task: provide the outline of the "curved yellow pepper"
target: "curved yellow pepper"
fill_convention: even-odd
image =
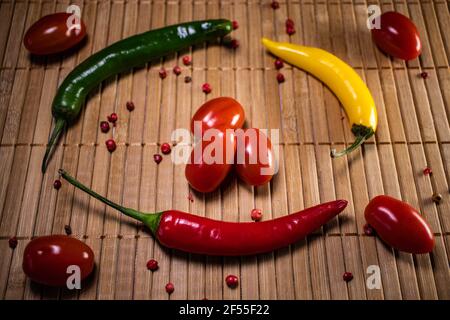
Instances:
[[[355,149],[375,133],[377,125],[377,112],[373,98],[368,88],[358,74],[347,64],[332,54],[322,49],[272,41],[263,37],[262,42],[271,53],[285,61],[302,69],[310,73],[325,83],[334,93],[344,107],[356,139],[354,143],[346,149],[340,152],[332,150],[331,155],[335,157],[341,156]]]

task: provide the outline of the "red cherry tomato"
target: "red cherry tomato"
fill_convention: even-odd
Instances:
[[[216,189],[226,177],[230,171],[234,161],[235,147],[235,138],[234,134],[230,129],[224,132],[213,128],[209,133],[217,133],[210,136],[206,135],[203,140],[197,143],[191,153],[190,161],[186,166],[185,171],[185,175],[192,188],[201,192],[210,192]]]
[[[234,99],[227,97],[220,97],[208,101],[201,106],[194,115],[191,121],[191,132],[195,134],[198,137],[202,136],[200,132],[196,134],[194,127],[194,122],[196,121],[201,122],[201,128],[204,133],[207,129],[214,128],[223,131],[227,129],[237,129],[243,126],[245,118],[244,110],[240,103]]]
[[[384,12],[380,17],[380,29],[373,28],[371,31],[373,40],[382,51],[394,57],[406,60],[414,59],[420,55],[422,47],[418,31],[413,22],[407,17],[397,12]]]
[[[73,28],[69,29],[67,26],[67,21],[72,22],[71,14],[62,12],[58,13],[52,14],[43,17],[33,24],[27,31],[24,38],[24,45],[32,54],[43,55],[59,53],[71,48],[80,42],[86,36],[86,28],[84,23],[80,18],[80,29]]]
[[[388,196],[380,195],[370,201],[365,210],[365,219],[375,230],[377,235],[384,241],[391,246],[402,251],[418,254],[432,252],[435,242],[434,236],[428,224],[415,209],[408,204],[404,202]]]
[[[271,180],[274,172],[275,160],[270,139],[261,131],[255,128],[236,130],[236,171],[239,177],[247,183],[247,184],[256,186],[265,184]]]
[[[26,275],[32,280],[38,283],[50,286],[66,286],[67,278],[73,273],[67,273],[69,266],[74,265],[80,267],[80,280],[84,279],[92,272],[94,265],[94,254],[90,247],[83,242],[77,239],[63,235],[52,235],[36,238],[29,242],[25,249],[23,259],[23,269]]]

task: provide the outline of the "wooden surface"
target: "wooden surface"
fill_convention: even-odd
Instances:
[[[407,63],[387,58],[374,47],[366,27],[367,1],[283,1],[279,10],[273,11],[267,1],[104,1],[72,1],[80,5],[89,36],[86,44],[78,51],[60,58],[30,58],[21,42],[25,30],[41,16],[65,9],[70,1],[0,1],[0,299],[169,299],[163,287],[170,280],[176,288],[170,299],[373,299],[450,299],[450,198],[449,193],[450,171],[450,31],[449,1],[368,1],[380,5],[383,11],[394,9],[413,18],[420,31],[424,49],[420,59]],[[242,258],[209,258],[163,249],[136,223],[64,183],[58,192],[51,186],[61,166],[97,191],[120,203],[148,212],[173,208],[227,221],[249,221],[252,207],[262,208],[266,220],[337,198],[349,199],[349,205],[343,214],[315,234],[288,248],[264,255]],[[167,156],[158,166],[153,160],[159,142],[168,142],[173,128],[188,127],[190,117],[205,100],[222,95],[236,97],[246,109],[248,127],[281,128],[280,171],[270,184],[253,190],[234,177],[219,190],[207,195],[194,194],[192,203],[188,198],[190,191],[184,176],[184,166],[174,166]],[[44,177],[39,170],[52,123],[50,108],[57,86],[73,67],[91,54],[120,39],[139,32],[183,21],[217,17],[236,19],[240,26],[233,34],[242,44],[236,51],[215,46],[199,46],[108,80],[92,93],[80,118],[66,133]],[[272,57],[265,53],[260,41],[262,35],[272,38],[321,47],[350,63],[365,80],[372,92],[379,111],[379,126],[376,137],[346,158],[332,160],[329,156],[331,147],[342,148],[353,139],[345,114],[333,94],[317,80],[298,69],[284,67],[285,83],[278,86]],[[87,242],[95,250],[97,267],[93,278],[78,292],[40,287],[26,279],[21,267],[23,250],[33,236],[64,233],[64,225],[70,225],[74,236]],[[414,256],[392,250],[377,239],[363,234],[365,204],[377,194],[387,194],[404,199],[422,211],[436,235],[436,247],[432,254]],[[382,290],[371,290],[366,287],[366,267],[377,264],[381,269]],[[100,132],[98,123],[114,110],[119,116],[118,126],[106,135]],[[170,70],[186,54],[192,54],[194,64],[176,78]],[[289,38],[284,31],[284,21],[288,16],[295,20],[297,33]],[[227,274],[239,275],[240,286],[231,290],[223,283]],[[118,142],[118,148],[111,156],[103,142],[111,136]],[[160,269],[153,273],[146,270],[146,261],[152,258],[159,260]],[[20,241],[14,251],[8,247],[8,239],[15,234]],[[212,94],[204,96],[200,85],[206,81],[212,85]],[[430,200],[434,191],[442,194],[443,202],[438,206]],[[351,271],[355,278],[347,285],[342,279],[343,271]],[[157,74],[161,65],[168,69],[168,77],[162,81]],[[137,108],[131,113],[124,108],[127,100],[133,100]],[[434,172],[432,179],[421,172],[428,165]],[[430,75],[425,81],[417,75],[424,70]],[[184,75],[192,75],[192,83],[184,83]]]

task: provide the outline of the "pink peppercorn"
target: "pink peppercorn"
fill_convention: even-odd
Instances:
[[[288,18],[285,23],[286,28],[291,27],[293,28],[295,25],[294,21],[292,19]]]
[[[181,68],[179,66],[175,66],[173,69],[174,74],[178,76],[179,75],[181,74]]]
[[[57,179],[56,179],[53,184],[54,189],[59,190],[61,188],[62,184],[61,180]]]
[[[135,106],[133,102],[132,101],[128,101],[126,104],[126,106],[127,110],[131,112],[132,111],[135,109]]]
[[[277,75],[277,79],[278,83],[283,83],[285,80],[285,78],[283,74],[282,73],[278,73]]]
[[[11,237],[8,241],[9,246],[11,249],[15,249],[17,247],[18,241],[16,237],[14,236],[15,237]]]
[[[238,277],[234,275],[228,275],[225,280],[228,287],[233,288],[235,288],[238,284]]]
[[[274,63],[275,67],[275,68],[279,70],[279,69],[283,68],[284,64],[282,60],[280,59],[276,59]]]
[[[432,169],[429,167],[427,167],[423,169],[423,174],[426,175],[432,175]]]
[[[208,83],[204,83],[202,86],[202,90],[205,94],[209,94],[212,90],[211,85]]]
[[[167,77],[167,73],[165,69],[163,68],[162,67],[159,71],[159,76],[162,80],[163,79]]]
[[[428,73],[425,71],[424,71],[420,73],[420,75],[423,79],[427,79],[428,77]]]
[[[251,210],[251,219],[255,221],[259,221],[262,217],[262,211],[260,209],[256,209],[256,208]]]
[[[106,121],[101,121],[100,124],[100,128],[103,133],[107,133],[110,129],[110,126],[108,122]]]
[[[171,148],[169,144],[167,143],[163,143],[160,148],[162,153],[165,154],[170,154],[171,150]]]
[[[118,115],[115,113],[111,113],[107,118],[109,122],[113,123],[114,124],[116,123],[118,119]]]
[[[288,27],[286,27],[286,33],[289,35],[291,35],[295,34],[295,28],[290,26]]]
[[[114,152],[116,149],[116,144],[114,140],[112,139],[108,139],[105,143],[108,151],[110,152]]]
[[[232,21],[232,26],[233,30],[234,30],[238,29],[239,25],[237,21],[235,20]]]
[[[156,260],[152,259],[151,259],[147,262],[147,266],[146,264],[148,270],[155,271],[159,268],[158,263]]]
[[[154,154],[153,157],[156,164],[159,164],[162,160],[163,159],[161,155],[159,154]]]
[[[275,10],[278,9],[279,9],[280,5],[278,1],[272,1],[271,4],[271,8]]]
[[[173,284],[169,282],[169,283],[166,284],[165,289],[168,294],[170,294],[174,292],[174,286]]]
[[[343,280],[346,282],[350,282],[353,278],[353,274],[350,272],[345,272],[343,275]]]
[[[186,66],[190,65],[191,63],[191,57],[189,56],[184,56],[182,59],[183,64]]]

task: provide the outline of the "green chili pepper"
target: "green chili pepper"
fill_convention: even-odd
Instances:
[[[49,139],[42,165],[42,172],[45,172],[50,155],[56,142],[65,126],[76,119],[80,112],[86,97],[89,92],[107,78],[114,75],[143,64],[149,60],[156,59],[196,44],[222,37],[232,31],[232,22],[224,19],[213,20],[197,21],[174,25],[150,31],[121,40],[92,55],[76,67],[65,79],[59,88],[52,104],[52,113],[55,120],[55,126]]]

